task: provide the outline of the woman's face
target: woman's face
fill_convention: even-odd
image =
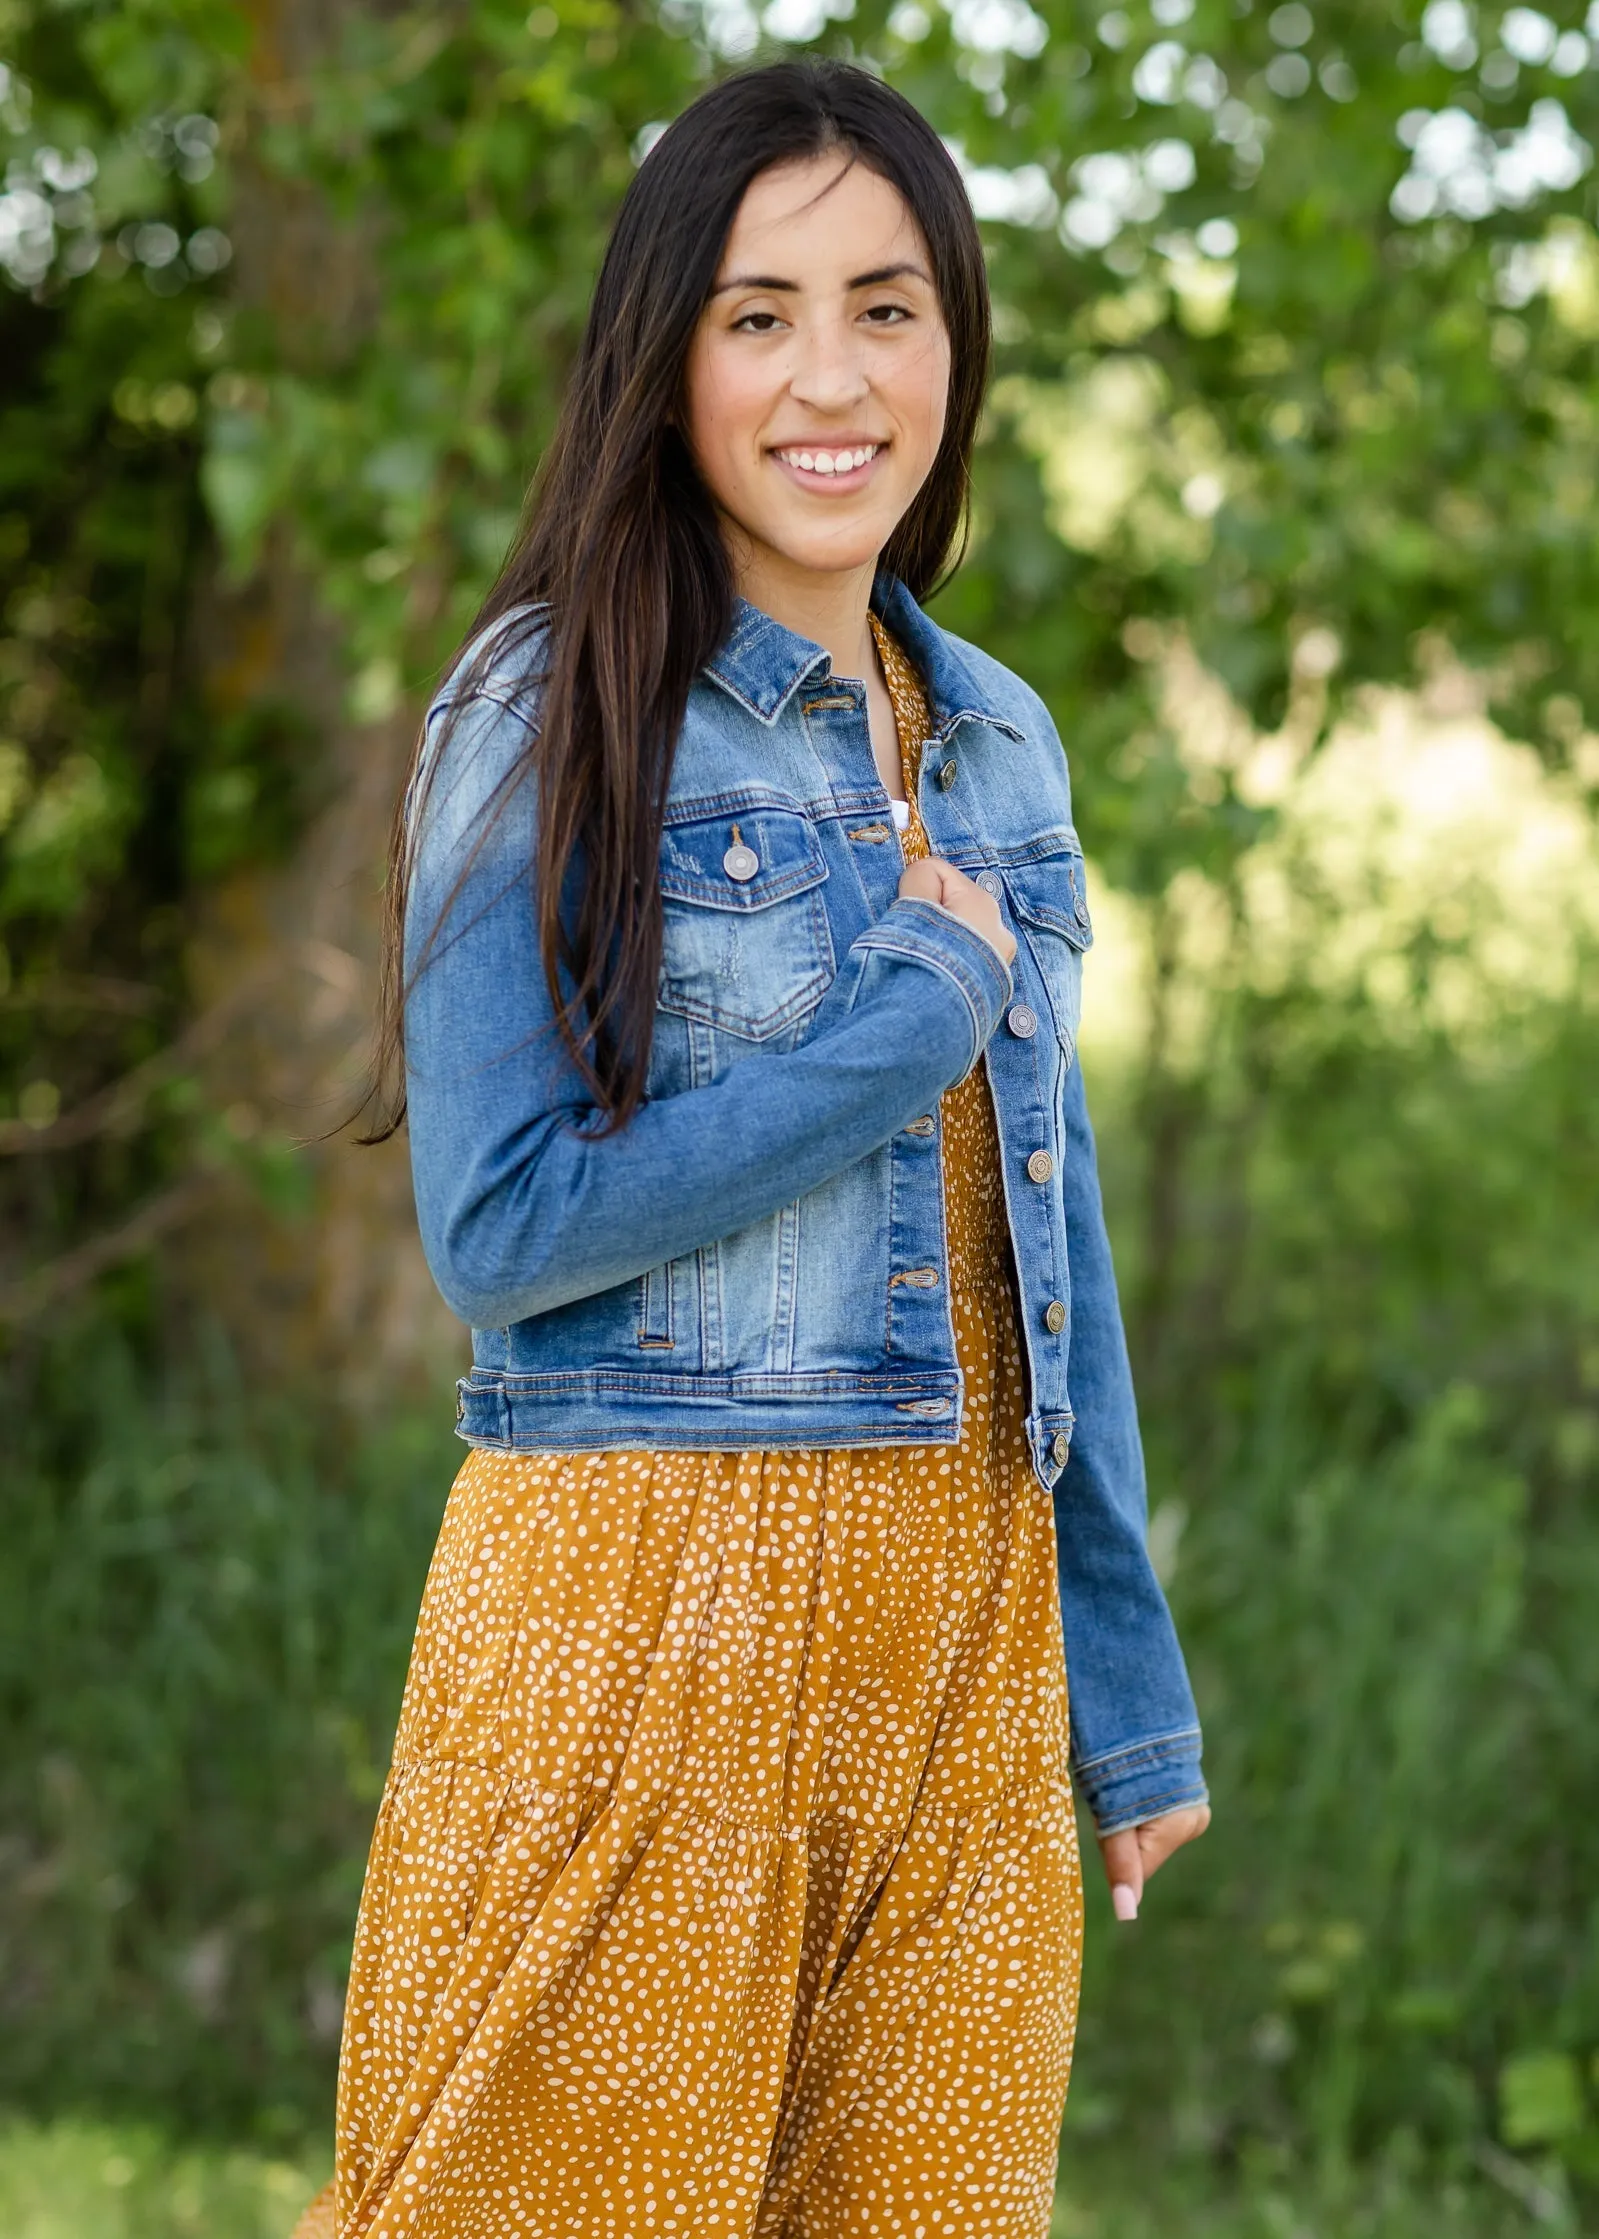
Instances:
[[[951,350],[924,239],[900,192],[864,165],[836,152],[770,169],[748,187],[731,230],[714,288],[691,345],[686,374],[686,432],[697,466],[719,510],[741,582],[871,568],[931,469],[943,436]]]

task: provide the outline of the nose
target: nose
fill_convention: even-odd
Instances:
[[[863,344],[851,321],[843,318],[809,321],[797,338],[789,389],[798,402],[821,413],[839,414],[860,403],[869,392]]]

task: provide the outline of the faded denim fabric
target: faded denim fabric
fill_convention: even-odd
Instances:
[[[1038,1482],[1055,1504],[1076,1768],[1102,1833],[1204,1797],[1199,1730],[1183,1659],[1145,1548],[1146,1496],[1136,1414],[1076,1048],[1083,956],[1093,940],[1064,754],[1043,702],[1009,671],[932,624],[900,583],[881,575],[873,602],[922,674],[934,720],[921,757],[919,806],[932,846],[996,895],[1019,941],[1013,973],[982,938],[936,904],[896,897],[903,857],[870,747],[864,685],[832,675],[828,653],[746,603],[692,690],[674,762],[660,859],[666,935],[646,1104],[623,1131],[602,1137],[552,1027],[530,897],[535,788],[508,779],[537,717],[537,644],[498,624],[486,673],[456,708],[464,662],[433,703],[408,928],[407,1066],[413,1170],[422,1241],[443,1298],[473,1329],[473,1370],[460,1384],[459,1433],[471,1444],[506,1449],[798,1448],[955,1442],[962,1400],[947,1290],[938,1101],[987,1052],[1031,1395],[1026,1432]],[[485,840],[484,810],[504,806]]]

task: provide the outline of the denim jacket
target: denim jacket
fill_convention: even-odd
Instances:
[[[473,1330],[473,1368],[459,1387],[458,1428],[469,1444],[503,1450],[802,1448],[956,1442],[963,1413],[947,1278],[938,1099],[987,1055],[1029,1387],[1026,1439],[1039,1487],[1054,1500],[1076,1771],[1102,1833],[1203,1798],[1198,1725],[1182,1657],[1146,1548],[1146,1493],[1134,1401],[1076,1048],[1083,956],[1093,939],[1064,756],[1045,706],[1011,672],[936,627],[895,579],[881,575],[873,603],[920,671],[932,712],[918,803],[932,847],[995,896],[1018,940],[1015,966],[946,909],[895,892],[904,859],[871,749],[863,683],[832,675],[828,653],[746,603],[692,689],[673,764],[660,857],[664,951],[645,1104],[622,1130],[603,1136],[553,1028],[530,899],[536,787],[506,782],[537,721],[537,639],[500,623],[474,684],[463,661],[431,707],[413,821],[406,1044],[413,1174],[423,1245],[444,1300]]]

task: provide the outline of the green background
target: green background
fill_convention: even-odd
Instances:
[[[359,1252],[382,1296],[400,1296],[411,1247],[398,1218],[343,1225],[382,1158],[318,1141],[358,1073],[366,979],[301,1072],[305,895],[347,927],[317,969],[368,968],[393,758],[503,551],[572,355],[609,216],[655,125],[741,59],[816,46],[881,67],[962,151],[989,249],[999,343],[967,562],[936,608],[1043,691],[1065,738],[1101,916],[1087,1056],[1151,1459],[1156,1534],[1200,1692],[1217,1824],[1118,1933],[1096,1888],[1058,2229],[1077,2235],[1578,2230],[1599,2201],[1599,1581],[1594,919],[1599,72],[1580,11],[1218,0],[747,8],[738,0],[395,8],[340,0],[0,0],[0,380],[0,1336],[6,1417],[0,1616],[0,2228],[23,2235],[280,2231],[326,2154],[343,1965],[422,1574],[452,1468],[445,1349],[363,1362],[337,1288],[295,1289],[297,1269]],[[1501,784],[1480,846],[1413,859],[1392,839],[1395,708],[1435,736],[1429,800],[1466,802],[1484,736]],[[1563,833],[1560,885],[1525,840],[1533,824]]]

